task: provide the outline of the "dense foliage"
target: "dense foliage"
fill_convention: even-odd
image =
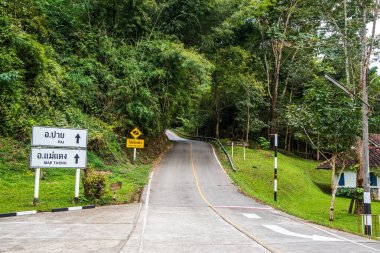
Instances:
[[[348,146],[358,132],[360,103],[349,103],[343,94],[323,78],[324,74],[331,74],[360,96],[360,49],[361,7],[367,6],[369,21],[375,8],[373,1],[249,0],[139,0],[88,1],[66,0],[5,0],[0,2],[0,135],[28,141],[33,124],[90,128],[90,149],[107,153],[119,148],[113,141],[119,137],[124,136],[137,125],[149,139],[169,127],[182,125],[190,131],[198,130],[200,134],[249,139],[264,136],[268,138],[270,133],[280,133],[282,146],[289,149],[294,145],[293,140],[309,142],[305,135],[305,129],[312,138],[324,134],[325,150],[337,149],[330,143],[343,143]],[[380,82],[375,68],[368,73],[370,103],[374,109],[370,116],[371,132],[380,132],[379,100]],[[342,129],[353,129],[348,136],[341,136]],[[379,43],[376,39],[373,44],[376,55]],[[340,121],[340,126],[334,125],[333,121]]]
[[[123,1],[113,2],[95,1],[91,2],[73,1],[42,1],[25,0],[21,1],[2,1],[0,8],[0,84],[0,134],[24,140],[29,139],[32,125],[47,125],[81,127],[90,128],[90,148],[97,150],[107,148],[107,136],[111,139],[113,130],[122,137],[136,125],[149,137],[161,132],[170,125],[176,117],[183,117],[197,106],[197,101],[202,94],[207,91],[210,83],[213,66],[205,57],[191,48],[187,48],[177,39],[158,32],[154,32],[151,18],[156,16],[157,4],[150,1]]]

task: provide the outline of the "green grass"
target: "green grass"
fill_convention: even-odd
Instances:
[[[231,169],[227,169],[230,176],[235,183],[243,192],[249,196],[257,199],[288,213],[321,225],[327,226],[354,233],[358,233],[358,219],[356,215],[348,214],[350,199],[337,197],[335,204],[335,221],[331,222],[328,220],[329,216],[329,209],[331,197],[330,192],[331,171],[323,170],[315,170],[319,162],[278,154],[278,198],[276,203],[273,199],[273,192],[274,156],[273,151],[246,149],[246,161],[243,160],[243,148],[239,147],[234,147],[234,156],[233,160],[238,172],[234,173]],[[372,214],[380,214],[380,203],[376,202],[372,202]],[[224,155],[219,155],[225,168],[230,168]],[[231,154],[231,147],[226,147],[230,154]]]
[[[30,146],[16,141],[9,138],[0,138],[0,213],[23,211],[29,210],[48,211],[54,208],[73,206],[78,205],[73,203],[75,178],[75,169],[41,169],[41,175],[39,197],[39,202],[36,208],[33,204],[34,184],[34,170],[29,169],[29,154]],[[80,201],[79,205],[83,205],[95,203],[99,205],[110,204],[128,203],[137,200],[139,193],[148,180],[151,164],[143,164],[133,165],[127,162],[127,158],[112,164],[107,164],[105,159],[103,159],[92,152],[88,151],[88,165],[100,171],[102,171],[107,175],[106,188],[106,194],[100,199],[95,201],[87,200],[83,195],[83,187],[81,182],[80,187]],[[112,201],[113,193],[109,189],[110,184],[118,181],[122,181],[122,189],[117,191],[117,201]],[[80,175],[83,177],[83,170]],[[121,154],[126,157],[125,153]]]

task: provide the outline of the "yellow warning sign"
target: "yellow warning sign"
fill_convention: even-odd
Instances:
[[[136,126],[130,133],[136,140],[142,133]]]
[[[144,139],[127,139],[127,143],[126,144],[127,148],[144,148]]]

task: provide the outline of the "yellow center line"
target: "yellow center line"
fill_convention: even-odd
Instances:
[[[274,253],[278,252],[276,251],[269,246],[265,244],[259,239],[255,236],[251,234],[233,222],[225,216],[218,211],[206,198],[203,193],[200,187],[196,172],[196,168],[194,164],[193,154],[192,149],[192,144],[190,141],[190,156],[192,167],[193,174],[197,188],[199,194],[206,204],[219,216],[225,221],[231,225],[236,229],[245,235],[249,238],[256,242],[263,247],[269,251],[273,253]]]
[[[213,207],[209,201],[207,200],[202,191],[199,185],[198,179],[196,173],[196,171],[193,158],[192,151],[192,143],[190,143],[190,159],[191,159],[193,175],[194,177],[198,192],[199,193],[201,197],[204,201],[209,207],[213,208]]]

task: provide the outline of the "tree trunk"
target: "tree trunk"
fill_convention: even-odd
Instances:
[[[219,133],[220,123],[219,125],[220,120],[218,116],[216,120],[215,133],[215,138],[219,139]]]
[[[335,173],[336,167],[335,169],[336,161],[336,156],[337,155],[333,154],[332,161],[332,167],[331,184],[331,200],[330,207],[329,220],[332,221],[334,220],[334,212],[335,196],[336,192],[335,187]]]
[[[307,160],[308,158],[308,145],[306,142],[305,149],[305,156]]]
[[[342,167],[339,172],[336,183],[334,182],[336,167],[336,160],[337,156],[335,153],[332,158],[333,162],[332,168],[333,166],[332,173],[332,193],[331,197],[330,210],[329,221],[334,221],[334,211],[335,199],[336,193],[341,176],[345,168],[345,166],[343,163]]]
[[[285,146],[284,149],[287,150],[288,142],[289,127],[289,125],[287,125],[286,130],[285,139],[284,144],[285,142]]]
[[[278,41],[274,41],[272,46],[275,59],[274,80],[273,79],[272,96],[270,110],[270,133],[273,134],[277,133],[277,105],[278,95],[279,77],[281,66],[282,51],[283,45],[283,41],[279,42]]]
[[[250,109],[248,104],[247,107],[247,126],[246,139],[247,144],[249,140],[250,124]]]
[[[348,213],[351,214],[352,214],[353,208],[353,206],[355,202],[355,198],[353,197],[351,197],[350,205],[349,208]]]
[[[357,174],[357,178],[356,187],[359,188],[363,188],[363,176],[362,149],[362,140],[360,139],[358,139],[356,145],[356,151],[358,166]],[[360,199],[357,198],[355,202],[355,207],[354,214],[363,214],[364,212],[364,203],[362,198]]]
[[[317,151],[317,161],[321,160],[320,159],[320,135],[318,132],[318,136]]]
[[[216,99],[215,108],[215,116],[216,120],[215,131],[215,138],[219,139],[219,135],[220,123],[220,117],[221,111],[218,104],[218,99]],[[216,97],[218,97],[217,95]]]
[[[347,24],[347,0],[344,0],[344,23],[345,21],[344,34],[343,44],[345,59],[345,67],[346,75],[347,85],[349,88],[351,84],[350,79],[349,61],[348,46],[348,37],[347,33],[348,29]]]

